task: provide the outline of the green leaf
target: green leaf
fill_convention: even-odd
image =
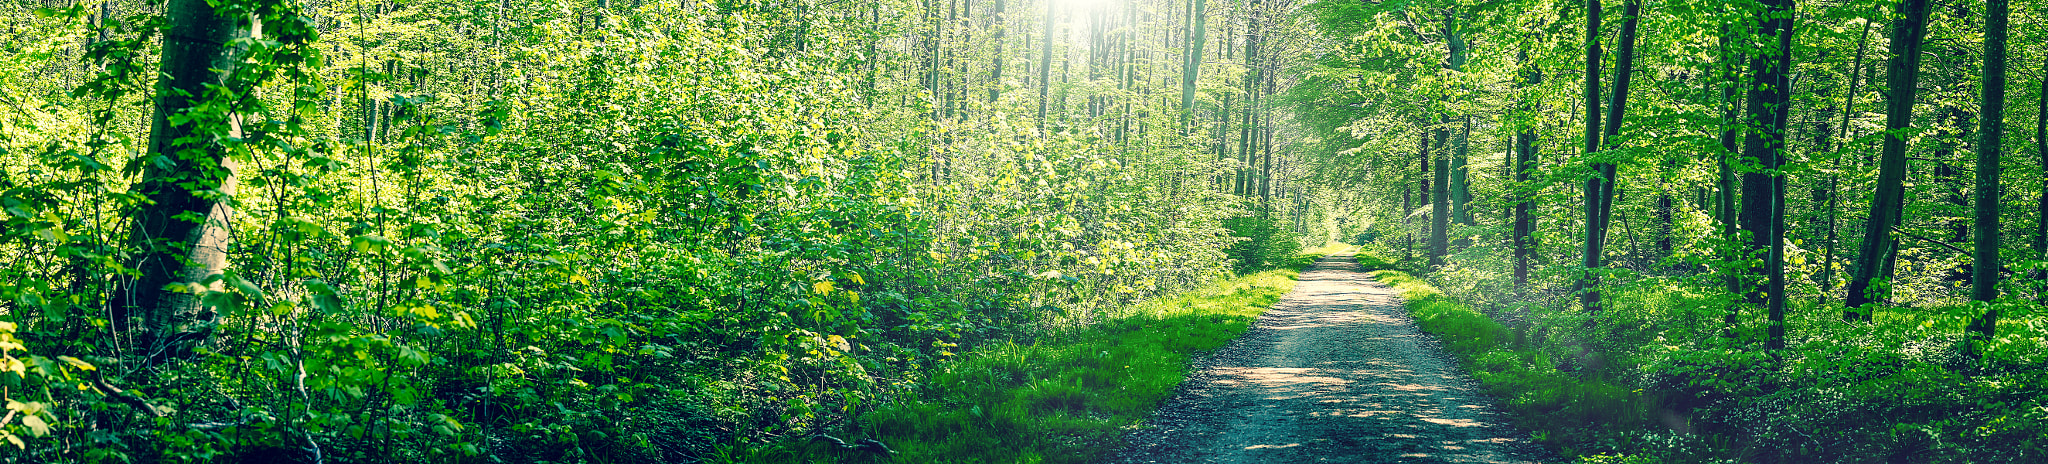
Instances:
[[[353,238],[351,245],[356,251],[366,253],[374,253],[382,251],[392,243],[390,240],[374,234],[364,235]]]
[[[244,279],[237,275],[230,275],[226,279],[230,285],[234,287],[258,306],[263,306],[267,305],[267,296],[262,290],[252,283]]]
[[[30,429],[32,435],[40,437],[49,434],[50,428],[48,424],[41,418],[35,415],[27,415],[22,418],[22,424]]]
[[[311,293],[312,303],[316,309],[324,313],[333,313],[342,311],[344,307],[343,303],[335,289],[324,281],[317,279],[311,279],[306,282],[306,286]]]
[[[37,229],[33,234],[38,237],[53,244],[64,244],[68,242],[70,235],[63,230],[60,226],[54,226]]]

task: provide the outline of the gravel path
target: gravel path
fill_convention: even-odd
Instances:
[[[1436,340],[1414,326],[1393,289],[1370,279],[1347,254],[1325,257],[1300,276],[1299,284],[1245,334],[1196,366],[1179,393],[1130,437],[1131,445],[1110,461],[1116,463],[1289,463],[1322,462],[1389,463],[1512,463],[1558,462],[1521,433],[1502,423],[1489,398],[1439,350]]]

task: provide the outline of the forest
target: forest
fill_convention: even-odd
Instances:
[[[1248,331],[1317,263],[1343,259],[1398,290],[1413,320],[1552,461],[1588,463],[2023,463],[2048,459],[2048,1],[1994,0],[1570,0],[0,0],[0,462],[980,462],[1103,462],[1116,454],[1206,358]]]

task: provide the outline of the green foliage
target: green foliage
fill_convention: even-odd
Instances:
[[[1263,216],[1240,216],[1224,220],[1223,225],[1237,241],[1226,249],[1226,253],[1236,264],[1236,269],[1241,273],[1282,267],[1291,263],[1301,251],[1300,238],[1282,227],[1275,219]]]
[[[2011,461],[2043,454],[2042,376],[2033,366],[2045,356],[2033,318],[2008,321],[1976,360],[1965,355],[1959,327],[1975,312],[1964,308],[1928,311],[1881,310],[1872,325],[1836,325],[1837,311],[1795,308],[1794,325],[1808,329],[1792,348],[1775,355],[1755,348],[1762,336],[1760,324],[1725,327],[1719,317],[1730,302],[1726,296],[1676,280],[1643,279],[1608,292],[1612,306],[1595,316],[1568,307],[1563,310],[1511,305],[1489,313],[1445,295],[1434,286],[1400,271],[1382,270],[1375,277],[1400,289],[1420,327],[1443,338],[1445,345],[1516,417],[1516,422],[1544,442],[1583,462],[1869,462],[1908,456],[1938,462]],[[1499,274],[1452,270],[1444,279],[1500,279]],[[2024,304],[2001,305],[2008,317],[2030,313]],[[1388,267],[1382,258],[1358,254],[1362,266]],[[1470,289],[1494,284],[1462,282]]]
[[[873,437],[897,452],[895,461],[947,463],[990,462],[1094,463],[1119,447],[1122,435],[1171,396],[1186,374],[1192,358],[1214,350],[1243,333],[1254,320],[1294,287],[1298,267],[1266,271],[1214,282],[1174,296],[1139,303],[1105,318],[1099,324],[1046,334],[1028,341],[1006,340],[993,342],[935,364],[915,395],[897,400],[832,431],[840,437]],[[817,445],[802,435],[764,446],[730,449],[718,462],[880,462],[871,454]],[[1296,262],[1309,262],[1322,253],[1304,255]]]
[[[0,324],[13,324],[22,371],[1,396],[20,402],[0,432],[23,441],[0,462],[207,462],[241,460],[360,462],[690,462],[866,420],[875,408],[903,408],[949,375],[934,366],[1021,340],[1082,343],[1080,333],[1142,334],[1187,325],[1146,345],[1061,349],[1045,358],[1101,364],[1084,373],[1032,372],[1031,393],[1002,397],[1018,411],[1068,417],[1076,434],[1107,438],[1090,411],[1140,414],[1179,372],[1143,350],[1184,353],[1228,339],[1242,306],[1271,296],[1272,276],[1244,295],[1214,297],[1213,319],[1134,315],[1132,306],[1229,275],[1229,244],[1255,243],[1249,267],[1297,266],[1298,236],[1330,236],[1329,200],[1288,180],[1243,241],[1224,226],[1248,201],[1190,182],[1228,168],[1150,94],[1153,77],[1059,86],[1046,121],[1019,117],[1041,102],[1030,91],[991,92],[950,78],[982,73],[938,68],[940,62],[987,64],[999,51],[958,40],[933,45],[953,58],[931,61],[928,49],[896,47],[891,37],[940,35],[914,2],[596,2],[427,0],[358,5],[259,0],[208,3],[263,22],[231,79],[170,119],[200,129],[192,150],[155,160],[145,158],[164,22],[162,7],[119,0],[103,5],[0,4],[0,222]],[[191,358],[165,363],[134,348],[141,334],[112,319],[110,303],[138,274],[151,237],[132,237],[134,218],[153,206],[137,190],[141,165],[200,162],[203,176],[163,182],[232,208],[223,271],[166,286],[204,301]],[[1151,382],[1128,397],[1094,390],[1123,377]]]
[[[1908,71],[1887,63],[1887,49],[1907,43],[1888,29],[1894,3],[1804,4],[1794,13],[1802,31],[1791,42],[1794,67],[1785,103],[1755,101],[1755,61],[1777,45],[1754,31],[1766,13],[1764,2],[1646,5],[1634,58],[1656,72],[1634,71],[1625,118],[1605,121],[1616,133],[1599,152],[1571,153],[1591,129],[1584,124],[1589,79],[1614,83],[1613,55],[1587,76],[1587,12],[1581,2],[1508,1],[1487,3],[1319,1],[1302,8],[1324,45],[1288,98],[1310,139],[1328,146],[1306,160],[1323,179],[1360,193],[1357,237],[1386,259],[1367,267],[1418,272],[1426,236],[1466,239],[1425,277],[1450,305],[1425,298],[1413,301],[1421,325],[1446,335],[1445,344],[1510,402],[1553,405],[1519,411],[1544,438],[1589,462],[2016,462],[2042,459],[2036,413],[2044,395],[2032,370],[2042,359],[2041,260],[2048,228],[2037,211],[2048,148],[2029,133],[1974,143],[1981,127],[2031,128],[2044,119],[2039,81],[2012,90],[2004,121],[1982,120],[1988,31],[1984,8],[1937,8],[1928,27],[1919,96],[1904,102],[1884,74]],[[1585,269],[1586,208],[1581,189],[1597,163],[1616,163],[1620,169],[1601,269]],[[1879,181],[1872,161],[1888,131],[1907,143],[1902,221],[1878,221],[1870,214]],[[1729,155],[1768,137],[1742,118],[1746,107],[1787,112],[1783,168],[1759,173],[1756,159]],[[1877,271],[1881,301],[1869,322],[1843,322],[1844,287],[1855,270]],[[1974,302],[1972,248],[2001,235],[1998,299]],[[1739,224],[1784,220],[1783,260],[1775,263]],[[1785,274],[1771,298],[1788,303],[1779,328],[1751,290],[1766,287],[1766,269],[1781,265]],[[1476,220],[1433,231],[1433,208],[1466,197]],[[1778,176],[1792,191],[1746,198],[1739,175]],[[1896,243],[1869,243],[1875,263],[1852,263],[1865,227],[1895,230]],[[1970,321],[1997,310],[1997,336],[1975,341],[1961,335]],[[1972,183],[1972,164],[2001,165],[2000,186]],[[1439,163],[1462,147],[1494,155],[1463,158],[1464,171],[1439,171]],[[1618,4],[1611,4],[1596,41],[1616,40]],[[1917,106],[1900,131],[1884,130],[1887,111]],[[2016,47],[2018,69],[2040,65],[2040,48]],[[2002,190],[2001,210],[1976,210],[1976,195]],[[1587,290],[1605,299],[1598,314],[1579,309]],[[2042,24],[2040,10],[2020,9],[2014,24]],[[2008,31],[2022,43],[2048,29],[2020,27]],[[1453,72],[1458,43],[1469,44],[1470,62]],[[1585,398],[1592,416],[1573,417],[1571,398]],[[1471,188],[1470,197],[1438,195],[1431,188]],[[1784,349],[1766,349],[1774,328],[1786,335]],[[1600,277],[1596,288],[1573,288],[1588,271]],[[1448,174],[1477,180],[1442,184],[1430,179]],[[1743,204],[1779,207],[1737,212]],[[1459,120],[1475,120],[1468,135]]]

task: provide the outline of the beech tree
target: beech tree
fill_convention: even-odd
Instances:
[[[1884,139],[1878,163],[1878,175],[1857,255],[1851,266],[1852,272],[1846,290],[1844,320],[1869,321],[1871,316],[1862,309],[1866,304],[1884,299],[1886,282],[1881,282],[1880,277],[1894,258],[1897,244],[1891,233],[1900,224],[1904,201],[1904,182],[1906,171],[1907,130],[1911,127],[1914,103],[1918,90],[1921,52],[1931,6],[1927,0],[1900,0],[1891,29],[1891,56],[1887,66],[1887,106]]]
[[[254,83],[235,78],[245,50],[231,43],[253,32],[248,16],[227,15],[205,0],[174,0],[167,5],[160,74],[148,141],[149,154],[142,162],[143,179],[134,190],[148,201],[135,215],[130,238],[141,252],[131,266],[139,273],[114,295],[112,322],[118,327],[130,327],[132,317],[141,319],[134,347],[153,361],[186,357],[213,333],[216,317],[200,298],[209,289],[216,289],[227,264],[235,189],[235,163],[227,156],[228,144],[243,135],[235,109]]]
[[[2008,31],[2009,5],[2008,0],[1987,0],[1980,108],[1979,138],[1977,148],[1975,195],[1975,235],[1971,301],[1988,303],[1997,300],[2000,294],[1998,286],[2002,269],[1999,253],[2001,243],[2000,196],[2002,192],[2000,176],[2005,126],[2006,59]],[[1996,308],[1989,308],[1968,328],[1985,340],[1996,334],[1999,313]]]

